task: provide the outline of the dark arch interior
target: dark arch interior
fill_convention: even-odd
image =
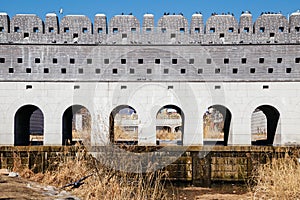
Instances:
[[[62,131],[63,131],[62,138],[62,144],[65,145],[73,145],[77,142],[82,143],[84,139],[87,143],[89,139],[90,141],[90,132],[91,126],[90,122],[91,118],[89,111],[83,106],[79,105],[73,105],[66,109],[66,110],[63,115],[63,121],[62,126],[63,124]],[[87,134],[86,138],[79,138],[78,137],[76,141],[73,134],[76,133],[75,127],[76,123],[76,117],[75,119],[76,114],[78,114],[82,117],[82,121],[81,125],[83,131],[87,131],[88,136]],[[81,134],[80,137],[82,136]]]
[[[252,142],[252,145],[273,145],[274,140],[278,124],[280,116],[280,114],[277,109],[272,106],[268,105],[263,105],[256,108],[256,109],[260,110],[265,114],[267,121],[267,139],[265,140],[257,140]]]
[[[183,112],[178,106],[172,105],[167,105],[165,106],[164,106],[158,111],[156,116],[156,120],[163,119],[175,119],[173,120],[180,119],[181,121],[181,125],[176,125],[166,124],[162,125],[156,124],[156,131],[157,145],[160,145],[166,143],[166,146],[168,143],[173,144],[172,141],[174,142],[175,141],[177,146],[178,145],[182,145],[183,144],[184,126],[184,121],[185,117]]]
[[[132,145],[136,145],[138,142],[137,138],[133,140],[133,138],[129,136],[133,134],[128,134],[129,138],[121,140],[122,139],[117,136],[120,132],[125,134],[130,132],[134,134],[135,132],[137,135],[137,126],[128,124],[126,127],[120,127],[122,126],[116,124],[116,116],[118,115],[125,120],[131,119],[134,120],[138,117],[135,109],[130,106],[126,105],[120,105],[113,109],[110,115],[109,124],[110,122],[110,130],[109,128],[110,134],[110,141],[113,143],[122,143]]]
[[[18,109],[18,110],[15,115],[14,122],[14,145],[20,146],[35,145],[43,145],[44,123],[44,117],[42,111],[37,107],[33,105],[26,105]]]
[[[219,105],[213,105],[208,108],[208,110],[211,108],[215,109],[216,110],[221,113],[223,118],[221,123],[222,127],[222,131],[224,132],[224,139],[221,141],[217,140],[215,141],[211,140],[207,141],[204,140],[204,145],[222,145],[227,146],[228,142],[229,135],[230,129],[231,120],[232,116],[231,112],[225,106]],[[203,118],[204,118],[205,121],[205,117],[209,116],[209,115],[208,111],[204,114]],[[205,128],[204,126],[203,128]]]

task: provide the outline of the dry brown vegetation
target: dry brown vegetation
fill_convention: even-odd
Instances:
[[[33,173],[32,170],[22,167],[20,158],[16,156],[15,158],[13,170],[19,172],[22,177],[47,185],[51,185],[60,188],[70,183],[74,182],[87,175],[92,174],[93,175],[84,180],[84,184],[78,188],[72,188],[72,186],[65,188],[64,189],[83,199],[111,199],[118,200],[131,199],[135,200],[146,199],[167,199],[167,192],[165,188],[166,173],[158,171],[157,172],[139,173],[128,173],[111,169],[103,165],[91,156],[87,154],[83,147],[77,154],[76,159],[67,159],[63,156],[57,157],[55,162],[51,162],[53,163],[45,173]]]
[[[300,195],[300,166],[296,158],[287,156],[287,157],[275,159],[270,160],[267,164],[261,165],[255,170],[254,181],[254,185],[252,189],[251,188],[253,195],[253,199],[299,199]]]

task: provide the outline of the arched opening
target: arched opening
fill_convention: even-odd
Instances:
[[[181,145],[183,144],[184,124],[184,114],[180,108],[174,105],[169,105],[162,107],[158,112],[156,116],[156,140],[157,145]]]
[[[279,126],[280,114],[277,109],[272,106],[268,105],[264,105],[257,107],[253,112],[251,118],[251,137],[252,145],[273,145],[274,139],[277,132],[280,131],[278,127]]]
[[[127,144],[134,145],[138,144],[138,116],[135,109],[127,105],[120,105],[113,110],[110,115],[110,140],[112,143],[121,144]]]
[[[63,115],[62,130],[63,131],[62,136],[62,144],[65,145],[73,145],[77,143],[81,144],[84,143],[86,144],[90,142],[91,132],[91,116],[89,110],[83,106],[79,105],[73,105],[66,109]]]
[[[203,140],[205,145],[222,145],[226,146],[228,144],[228,140],[230,132],[232,114],[231,113],[225,106],[219,105],[212,105],[214,106],[210,106],[203,116]]]
[[[18,146],[37,145],[43,145],[44,135],[44,117],[42,112],[37,106],[31,105],[25,105],[18,109],[18,110],[15,115],[14,120],[14,145]]]

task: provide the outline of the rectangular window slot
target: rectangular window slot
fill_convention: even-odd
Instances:
[[[175,33],[171,33],[171,38],[176,38],[176,34]]]
[[[143,59],[138,59],[138,64],[143,64]]]
[[[220,89],[221,89],[221,86],[220,85],[216,85],[214,86],[215,90]]]
[[[129,71],[130,74],[134,74],[135,73],[135,69],[134,68],[130,68]]]
[[[224,38],[225,36],[225,34],[224,33],[220,33],[219,39],[220,38]]]
[[[279,27],[278,31],[280,32],[284,32],[284,27]]]
[[[160,64],[160,59],[155,59],[155,64]]]
[[[127,34],[125,33],[122,34],[122,39],[123,39],[127,38]]]
[[[273,68],[268,68],[268,73],[273,73]]]
[[[150,28],[146,28],[146,32],[151,32],[152,29]]]
[[[75,59],[74,58],[70,58],[70,64],[75,64]]]
[[[259,58],[259,62],[260,64],[264,63],[264,58]]]
[[[270,37],[275,37],[275,33],[270,33]]]
[[[5,63],[5,58],[0,58],[0,63]]]
[[[28,38],[29,37],[29,33],[25,32],[24,34],[24,38]]]
[[[233,33],[234,32],[234,28],[232,27],[231,26],[228,30],[228,32]]]
[[[263,85],[263,89],[269,89],[269,85]]]
[[[113,28],[113,33],[118,33],[118,28]]]
[[[245,33],[249,33],[250,31],[249,27],[244,27],[243,33],[244,32]]]
[[[32,85],[26,85],[26,89],[32,89]]]
[[[229,64],[229,58],[224,58],[224,64]]]
[[[266,32],[265,31],[265,27],[260,27],[259,31],[262,33]]]
[[[80,89],[80,86],[78,85],[74,85],[74,89]]]
[[[4,32],[5,31],[4,27],[0,27],[0,32]]]
[[[200,28],[195,28],[194,31],[196,33],[200,33]]]
[[[78,33],[74,33],[73,36],[73,38],[78,38]]]
[[[147,70],[147,74],[152,74],[152,69],[148,68]]]
[[[67,33],[69,32],[69,28],[68,27],[64,27],[64,32]]]
[[[88,28],[84,27],[83,29],[82,27],[82,33],[88,33]]]
[[[210,58],[209,57],[206,61],[207,64],[211,64],[212,63],[212,59]]]
[[[177,59],[172,59],[172,64],[177,64]]]
[[[131,28],[131,32],[136,32],[136,28]]]
[[[14,68],[9,68],[8,72],[10,73],[14,73]]]
[[[44,68],[44,73],[49,73],[49,68]]]
[[[66,68],[61,68],[61,72],[62,74],[66,74]]]
[[[79,74],[83,74],[83,68],[79,68],[78,71]]]
[[[39,32],[39,28],[38,27],[34,27],[33,30],[34,33],[38,33]]]
[[[127,86],[125,85],[121,85],[121,89],[127,89]]]
[[[186,69],[182,68],[181,70],[180,68],[180,73],[182,74],[186,74]]]
[[[20,32],[20,28],[18,27],[14,27],[14,32]]]
[[[53,64],[57,64],[58,62],[57,58],[53,58],[52,61]]]
[[[232,71],[233,74],[237,74],[238,72],[238,68],[233,68]]]
[[[291,73],[292,69],[293,68],[286,68],[286,73]]]
[[[194,64],[194,59],[192,58],[193,59],[189,59],[189,64]]]
[[[31,73],[31,68],[26,68],[26,73]]]
[[[166,68],[163,70],[164,74],[168,74],[169,73],[169,69],[167,68]]]
[[[298,32],[300,32],[300,27],[295,27],[295,31]]]
[[[185,28],[180,28],[180,33],[184,33],[185,32]]]
[[[277,58],[277,63],[282,63],[282,58]]]
[[[300,58],[295,58],[295,63],[300,63]]]
[[[215,70],[215,74],[219,74],[221,71],[221,69],[220,68],[216,68]]]
[[[87,64],[92,64],[92,59],[87,59]]]
[[[162,33],[165,33],[166,32],[166,28],[161,28]]]
[[[103,28],[98,28],[97,31],[99,34],[103,33]]]
[[[174,86],[170,85],[166,88],[170,89],[174,89]]]
[[[101,73],[101,69],[97,68],[96,67],[95,72],[96,74],[100,74]]]
[[[35,58],[35,63],[40,63],[40,58]]]
[[[121,64],[126,64],[126,59],[121,59]]]
[[[23,62],[22,58],[17,58],[17,63],[22,63]]]
[[[118,69],[117,68],[113,68],[112,71],[113,74],[118,74]]]
[[[198,74],[202,74],[203,73],[203,69],[201,68],[199,69],[198,70]]]
[[[247,62],[247,58],[242,58],[241,61],[242,64],[246,64]]]
[[[104,59],[104,64],[109,64],[109,59]]]
[[[255,68],[250,68],[250,73],[253,74],[255,73]]]
[[[211,33],[215,33],[215,28],[211,27],[213,28],[210,28],[209,32]]]
[[[49,27],[48,31],[50,32],[48,33],[54,33],[54,28],[53,27]]]

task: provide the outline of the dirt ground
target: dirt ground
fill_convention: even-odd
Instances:
[[[37,183],[29,181],[20,177],[9,177],[5,175],[0,175],[0,200],[9,199],[18,199],[22,200],[27,199],[49,200],[50,199],[70,199],[68,200],[75,199],[79,199],[64,191],[60,191],[57,189],[53,187],[49,186],[43,186]]]
[[[7,199],[37,199],[41,200],[56,199],[67,199],[69,200],[74,199],[78,199],[70,193],[58,189],[51,186],[44,186],[34,182],[32,182],[20,177],[14,177],[14,178],[2,175],[0,177],[0,200]],[[173,186],[172,191],[170,188],[170,199],[183,200],[203,200],[201,199],[210,200],[231,200],[252,199],[251,194],[245,186],[232,184],[228,184],[224,185],[218,184],[219,185],[214,185],[210,188],[205,188],[189,186],[184,187],[182,186]]]

